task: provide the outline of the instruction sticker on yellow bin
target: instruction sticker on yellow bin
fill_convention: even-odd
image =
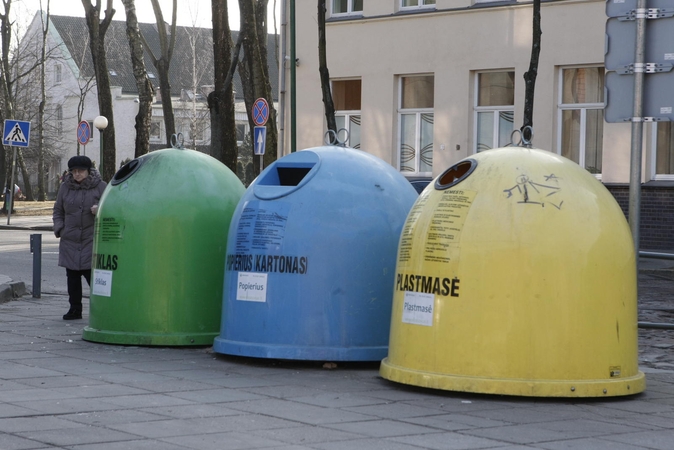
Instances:
[[[407,291],[404,295],[402,318],[402,322],[412,324],[427,326],[433,326],[433,314],[435,295],[431,294],[416,292],[411,292]]]

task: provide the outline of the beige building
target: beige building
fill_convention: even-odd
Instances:
[[[466,0],[327,0],[327,57],[339,126],[349,130],[349,145],[377,155],[409,177],[436,176],[457,161],[482,150],[510,144],[512,130],[522,127],[525,84],[523,76],[530,65],[533,9],[531,2]],[[631,124],[604,122],[604,63],[606,12],[604,0],[560,0],[541,3],[542,40],[534,106],[534,147],[561,154],[579,163],[609,187],[625,190],[629,184]],[[326,129],[318,68],[317,9],[314,2],[298,0],[296,10],[296,70],[297,150],[322,145]],[[644,125],[643,181],[655,188],[674,187],[674,142],[670,122]],[[283,153],[290,150],[290,129],[287,121]],[[649,245],[657,248],[674,247],[674,237],[669,243]],[[288,98],[285,114],[290,116],[290,102]]]

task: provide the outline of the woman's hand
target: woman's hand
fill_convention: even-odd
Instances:
[[[94,215],[98,214],[97,213],[98,208],[98,204],[96,204],[91,207],[91,213]]]

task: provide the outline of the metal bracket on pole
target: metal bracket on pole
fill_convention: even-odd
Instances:
[[[623,75],[629,75],[637,73],[644,73],[648,74],[666,72],[670,72],[674,67],[674,65],[669,63],[635,63],[633,64],[625,65],[618,69],[616,69],[616,73]]]
[[[674,8],[636,8],[638,9],[629,11],[624,15],[617,18],[621,21],[631,21],[643,18],[646,19],[656,19],[663,18],[674,17]]]

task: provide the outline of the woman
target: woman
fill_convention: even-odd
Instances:
[[[94,227],[94,223],[99,201],[107,185],[101,178],[97,170],[93,169],[91,160],[85,156],[74,156],[68,162],[68,171],[59,189],[53,212],[54,233],[57,238],[61,238],[59,249],[59,260],[58,265],[66,268],[67,280],[70,308],[63,318],[65,320],[82,319],[82,275],[90,286]]]

